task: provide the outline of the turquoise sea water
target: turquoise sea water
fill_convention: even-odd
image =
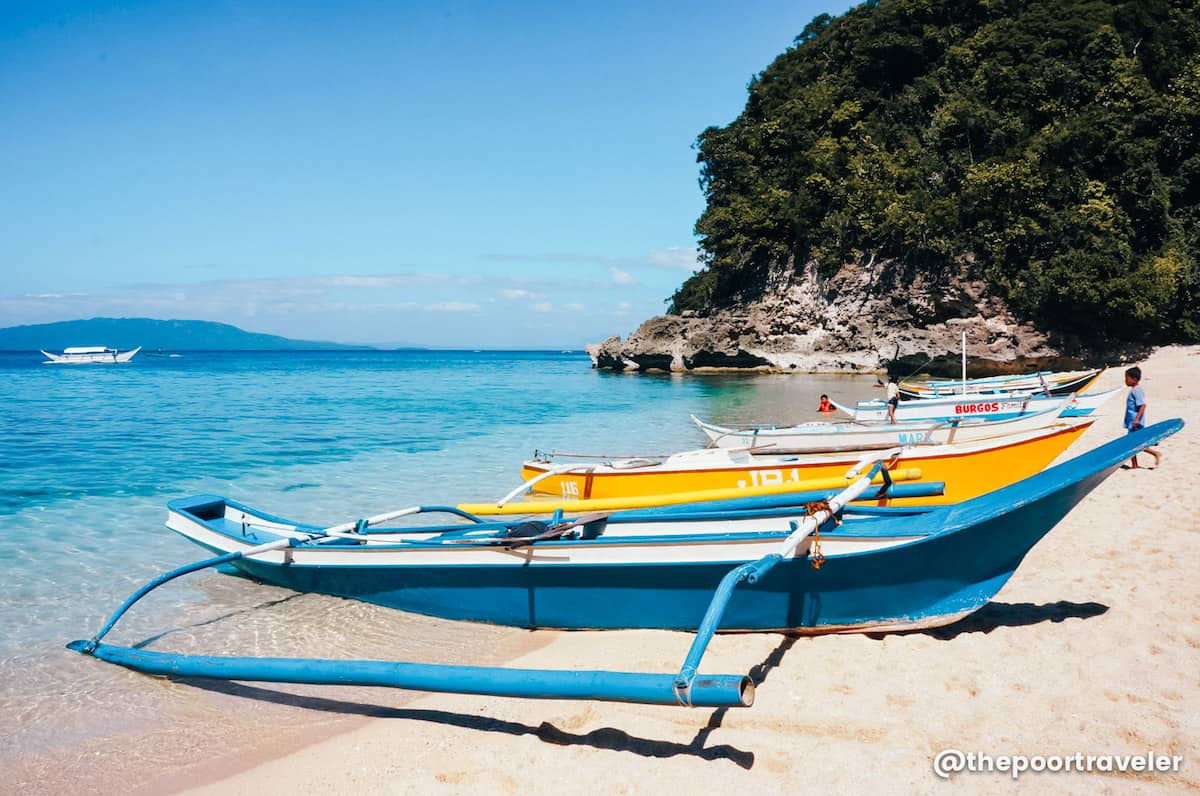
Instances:
[[[689,412],[719,421],[812,420],[820,392],[848,399],[872,396],[874,377],[621,375],[594,371],[581,352],[380,352],[185,352],[178,358],[137,357],[130,365],[52,366],[30,353],[0,353],[0,560],[5,584],[0,600],[0,715],[11,741],[0,753],[0,770],[116,735],[212,722],[212,704],[197,705],[197,691],[114,669],[62,649],[64,642],[93,634],[108,613],[138,585],[168,569],[205,556],[163,527],[167,499],[202,492],[218,493],[290,518],[330,524],[410,505],[499,498],[517,484],[521,462],[537,448],[620,454],[647,454],[700,447],[705,439],[688,420]],[[212,653],[461,659],[488,662],[477,653],[483,636],[502,651],[512,631],[469,629],[330,598],[295,595],[208,571],[163,588],[123,620],[112,640],[125,644],[155,638],[156,648]]]

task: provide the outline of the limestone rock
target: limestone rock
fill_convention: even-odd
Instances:
[[[586,348],[596,368],[650,371],[690,371],[734,368],[790,372],[847,372],[913,368],[931,360],[958,363],[962,332],[967,332],[967,349],[973,375],[1061,363],[1073,366],[1043,332],[1017,320],[1002,299],[989,293],[986,284],[951,273],[937,281],[924,274],[911,274],[893,262],[848,263],[832,275],[822,277],[811,263],[798,271],[790,267],[774,269],[760,298],[702,316],[692,311],[650,318],[624,341],[618,335]]]

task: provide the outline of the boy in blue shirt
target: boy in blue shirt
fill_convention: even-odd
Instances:
[[[1130,388],[1128,396],[1124,421],[1128,434],[1145,427],[1145,419],[1146,403],[1143,391],[1140,386],[1141,372],[1139,367],[1134,366],[1125,371],[1125,385]],[[1155,458],[1154,468],[1158,466],[1162,457],[1161,453],[1155,449],[1150,447],[1143,449]],[[1135,453],[1126,469],[1139,469],[1139,464]]]

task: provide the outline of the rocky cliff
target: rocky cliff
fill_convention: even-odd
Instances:
[[[812,265],[796,270],[791,262],[770,274],[761,297],[738,306],[701,316],[693,312],[651,318],[626,339],[615,336],[587,348],[596,369],[654,371],[702,371],[733,368],[781,372],[907,372],[924,364],[928,370],[956,373],[960,363],[961,333],[966,331],[969,366],[974,376],[1040,367],[1072,367],[1080,362],[1063,356],[1063,344],[1017,320],[1003,300],[989,294],[986,285],[951,273],[934,280],[926,273],[910,273],[890,261],[848,264],[830,276],[821,276]]]

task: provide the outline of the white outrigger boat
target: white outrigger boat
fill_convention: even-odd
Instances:
[[[992,420],[981,418],[956,418],[889,423],[848,421],[836,422],[816,422],[780,427],[765,425],[730,427],[711,424],[692,416],[692,420],[711,441],[713,448],[746,448],[754,451],[804,453],[841,452],[966,442],[1020,433],[1050,426],[1056,422],[1070,399],[1058,398],[1035,413],[1004,420]]]
[[[60,354],[54,354],[44,350],[39,351],[48,358],[43,364],[102,364],[127,363],[141,350],[141,346],[129,351],[121,352],[116,349],[102,346],[92,347],[68,347]]]
[[[901,398],[905,400],[943,396],[1006,393],[1016,391],[1026,391],[1058,396],[1071,394],[1085,390],[1102,374],[1105,368],[1053,373],[1048,371],[1026,374],[966,379],[964,363],[964,378],[957,380],[901,380],[898,385]]]
[[[1035,414],[1060,403],[1063,399],[1059,396],[1015,392],[990,395],[979,394],[916,399],[901,402],[895,409],[896,421],[946,421],[958,418],[977,418],[991,420],[1006,420]],[[1097,393],[1073,395],[1061,413],[1061,417],[1080,417],[1089,415],[1121,390],[1119,388]],[[876,399],[856,402],[852,407],[831,400],[832,405],[856,421],[886,421],[888,416],[886,400]]]

